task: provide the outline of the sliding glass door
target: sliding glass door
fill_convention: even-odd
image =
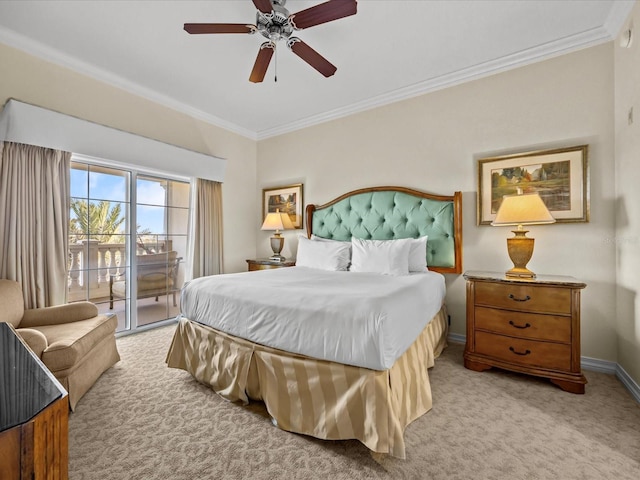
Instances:
[[[184,263],[186,255],[189,212],[189,197],[190,187],[189,183],[152,176],[138,174],[136,180],[136,210],[137,228],[136,239],[137,287],[137,324],[140,326],[175,317],[179,312],[179,292],[183,283]],[[164,291],[166,295],[157,295]]]
[[[122,168],[115,168],[90,161],[80,161],[74,156],[71,169],[71,206],[69,232],[69,259],[68,298],[69,302],[85,300],[95,303],[101,312],[118,314],[118,331],[128,331],[174,318],[179,312],[179,293],[183,283],[186,254],[189,211],[190,185],[188,181],[173,179]]]

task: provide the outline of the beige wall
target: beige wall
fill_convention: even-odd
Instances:
[[[257,210],[253,194],[256,189],[256,142],[211,125],[114,87],[0,44],[0,63],[2,70],[0,77],[0,106],[11,98],[175,145],[207,154],[227,159],[227,169],[223,190],[224,240],[225,272],[246,270],[245,259],[255,256],[257,226],[246,220],[256,218]]]
[[[229,272],[246,270],[244,259],[269,254],[269,233],[258,231],[261,220],[261,188],[304,182],[305,203],[323,203],[346,191],[372,185],[400,185],[445,194],[460,190],[464,192],[464,269],[504,270],[510,266],[505,239],[512,234],[506,229],[476,226],[477,158],[516,151],[588,143],[590,147],[591,223],[532,227],[530,235],[536,238],[536,251],[529,266],[539,273],[573,275],[589,284],[583,294],[582,355],[619,362],[636,380],[640,380],[640,330],[636,294],[640,221],[635,211],[640,199],[632,178],[638,173],[638,121],[628,128],[625,114],[634,103],[638,114],[638,39],[632,49],[622,51],[610,43],[266,140],[258,143],[6,46],[0,45],[0,104],[12,98],[229,160],[224,188],[225,270]],[[448,275],[448,300],[454,333],[464,334],[464,278]],[[285,255],[295,255],[297,232],[286,232]],[[639,24],[637,4],[634,11],[635,25]],[[616,209],[619,227],[615,229]],[[616,289],[616,263],[619,284]]]
[[[640,103],[640,3],[637,2],[629,19],[622,29],[623,33],[631,24],[635,27],[633,31],[635,37],[630,48],[619,47],[620,38],[615,44],[615,90],[616,170],[616,200],[617,226],[615,234],[615,246],[617,253],[617,297],[618,363],[640,384],[640,300],[637,295],[640,284],[640,190],[637,185],[640,174]],[[628,117],[630,108],[633,108],[634,122],[629,124]]]
[[[295,181],[304,182],[305,203],[324,203],[349,190],[374,185],[401,185],[442,194],[462,190],[464,205],[464,268],[503,271],[511,266],[506,250],[506,238],[511,235],[509,229],[476,225],[477,158],[516,151],[586,143],[590,145],[591,183],[591,223],[530,227],[531,234],[536,240],[536,250],[529,267],[538,273],[570,275],[587,282],[582,304],[582,355],[616,362],[615,277],[615,251],[612,241],[615,214],[613,102],[613,45],[609,43],[553,59],[262,141],[258,145],[258,183],[260,188]],[[449,275],[447,301],[452,318],[452,332],[465,334],[465,292],[463,276]],[[258,253],[264,255],[269,253],[268,234],[261,231],[258,236]],[[285,255],[292,254],[296,246],[296,233],[286,232]]]

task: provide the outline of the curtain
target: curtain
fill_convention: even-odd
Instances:
[[[4,141],[0,146],[0,226],[0,278],[15,280],[21,284],[26,308],[37,308],[66,303],[67,285],[68,232],[70,200],[70,153],[41,147]]]
[[[223,257],[222,240],[223,236],[222,219],[222,183],[198,178],[192,184],[194,202],[193,203],[190,242],[190,253],[188,257],[191,263],[188,267],[187,280],[204,276],[222,273],[223,267]]]

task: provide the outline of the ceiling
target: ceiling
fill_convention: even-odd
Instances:
[[[261,139],[540,60],[615,39],[633,5],[634,1],[528,0],[359,0],[356,15],[300,31],[295,34],[338,67],[335,75],[326,79],[279,43],[277,58],[277,83],[274,79],[275,57],[262,84],[247,81],[260,45],[265,39],[260,35],[227,34],[213,35],[188,35],[183,29],[183,23],[255,23],[255,8],[251,0],[175,1],[54,1],[4,0],[0,2],[0,42],[33,54],[250,138]],[[289,0],[285,6],[293,13],[323,1]]]

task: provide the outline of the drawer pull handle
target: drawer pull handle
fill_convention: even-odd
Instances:
[[[528,294],[526,297],[522,298],[516,298],[513,294],[509,294],[509,298],[515,301],[520,302],[525,302],[531,299],[531,298]]]
[[[511,319],[508,323],[512,326],[519,329],[523,329],[530,328],[531,326],[531,324],[527,322],[524,326],[520,325],[516,325]]]
[[[510,346],[509,349],[511,352],[517,355],[524,356],[531,354],[531,351],[528,349],[524,351],[526,352],[519,352],[514,349],[514,347]]]

